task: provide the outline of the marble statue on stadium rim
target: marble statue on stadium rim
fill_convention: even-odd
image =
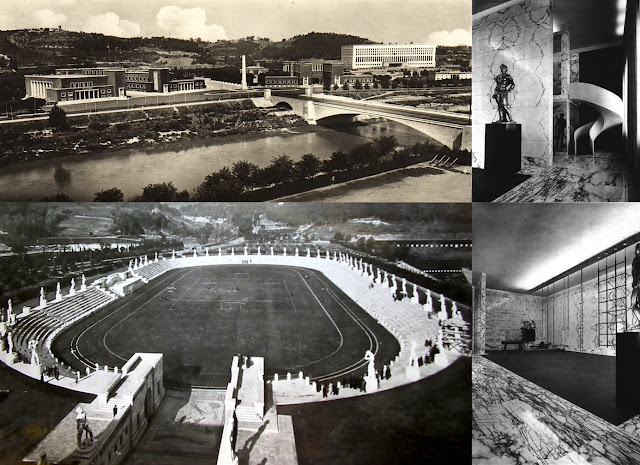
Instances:
[[[306,248],[307,254],[307,255],[305,256],[310,257],[310,248],[308,247]]]
[[[39,306],[41,307],[45,307],[47,303],[46,297],[45,296],[44,289],[42,286],[40,290],[40,295]]]
[[[177,258],[175,256],[175,250],[172,250],[172,254],[171,258],[173,259]]]
[[[440,303],[441,309],[440,307],[440,312],[438,312],[438,318],[442,321],[448,320],[447,319],[446,300],[445,296],[441,294],[440,297]]]
[[[411,340],[411,348],[408,365],[405,371],[407,378],[413,381],[419,380],[420,376],[420,372],[417,360],[416,350],[417,344],[415,340]]]
[[[7,324],[9,324],[11,320],[12,310],[12,301],[10,298],[7,303],[6,320]]]
[[[413,287],[413,291],[412,295],[411,300],[412,303],[419,304],[419,298],[417,285],[414,282]]]
[[[87,290],[86,289],[86,279],[84,273],[81,278],[81,291]]]
[[[222,251],[220,247],[218,249],[218,256],[222,256]]]
[[[244,246],[244,256],[247,256],[248,254],[248,247],[246,246]]]
[[[76,438],[77,444],[79,448],[83,448],[89,446],[93,444],[94,438],[93,433],[89,425],[86,414],[81,407],[77,407],[75,411],[76,411]],[[82,439],[84,434],[86,437],[86,442]]]
[[[193,250],[193,258],[197,258],[197,253],[195,247]]]
[[[71,296],[75,295],[75,279],[73,278],[71,278],[70,284],[69,295]]]
[[[7,333],[8,353],[9,354],[13,354],[14,351],[13,350],[14,345],[13,340],[13,333],[12,331],[8,331]]]
[[[462,316],[460,312],[457,307],[457,303],[454,301],[452,301],[452,313],[453,317],[458,319],[462,319]]]
[[[205,250],[205,257],[209,257],[209,250],[207,247]]]
[[[283,249],[283,256],[286,256],[287,254],[287,249],[285,246]]]
[[[57,282],[56,287],[55,301],[60,301],[62,298],[60,282]]]
[[[37,340],[32,340],[28,342],[28,347],[31,351],[31,358],[30,363],[35,366],[39,366],[41,365],[39,355],[37,352],[37,348],[38,342]]]
[[[133,260],[130,259],[129,262],[128,270],[129,272],[133,271]]]
[[[270,247],[270,255],[273,256],[274,254],[274,252],[273,247]]]
[[[260,256],[261,254],[261,248],[262,247],[258,246],[257,251],[257,255]]]
[[[441,326],[438,329],[436,344],[438,351],[434,358],[434,364],[437,366],[446,366],[447,362],[447,356],[444,351],[443,338],[443,330]]]
[[[407,283],[406,278],[402,278],[402,291],[405,295],[408,294],[407,289]]]
[[[320,251],[321,250],[317,249],[317,258],[321,258]]]
[[[429,314],[433,312],[433,304],[430,290],[426,289],[426,300],[424,305],[425,311]]]
[[[235,249],[233,246],[231,249],[231,256],[234,256],[235,254]]]
[[[378,391],[378,381],[376,377],[375,366],[375,357],[371,350],[368,350],[365,352],[364,359],[368,362],[367,373],[364,378],[365,382],[365,389],[366,393]]]

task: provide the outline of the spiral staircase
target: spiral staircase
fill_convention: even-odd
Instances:
[[[574,102],[579,103],[585,103],[596,109],[600,115],[595,121],[586,124],[576,129],[574,133],[574,154],[577,155],[578,140],[588,138],[591,154],[595,154],[595,140],[601,133],[615,126],[622,124],[624,108],[622,99],[612,92],[598,86],[589,83],[579,82],[573,82],[569,84],[569,99]]]

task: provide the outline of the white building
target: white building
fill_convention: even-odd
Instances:
[[[349,45],[341,47],[341,60],[347,68],[354,69],[364,69],[393,67],[404,68],[434,68],[436,63],[435,58],[436,46],[429,44],[361,44],[357,45]]]

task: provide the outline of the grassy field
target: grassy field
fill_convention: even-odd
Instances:
[[[376,365],[381,366],[397,354],[399,347],[396,339],[320,273],[310,269],[263,265],[227,265],[174,270],[162,276],[68,330],[55,341],[53,351],[78,369],[85,370],[79,361],[121,366],[136,352],[158,352],[164,354],[165,383],[172,385],[225,386],[230,378],[231,358],[237,354],[265,357],[265,376],[270,377],[277,371],[282,377],[288,371],[296,374],[300,370],[312,378],[328,379],[341,377],[351,371],[363,373],[363,355],[368,348],[376,353]],[[72,356],[69,349],[73,346],[77,356]]]

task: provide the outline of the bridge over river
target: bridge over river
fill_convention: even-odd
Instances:
[[[314,94],[298,90],[273,90],[265,89],[265,98],[274,104],[290,110],[302,117],[310,124],[315,124],[322,119],[341,115],[350,116],[356,116],[360,115],[385,118],[405,125],[415,129],[431,137],[452,149],[471,150],[471,116],[448,112],[429,110],[383,103],[351,99],[343,97],[321,94]]]

